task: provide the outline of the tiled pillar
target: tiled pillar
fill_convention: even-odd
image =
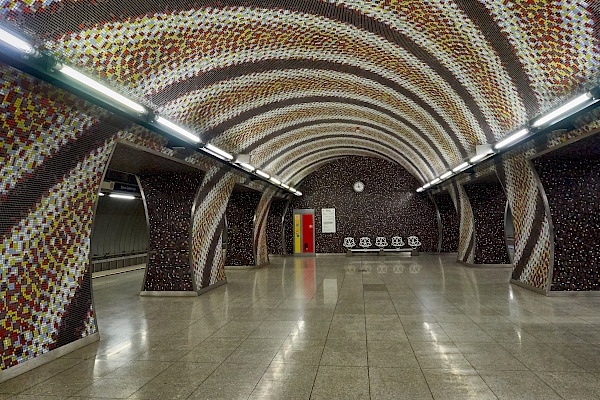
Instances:
[[[460,221],[460,226],[458,252],[458,260],[463,262],[470,263],[474,263],[475,245],[475,241],[474,220],[473,213],[469,199],[462,185],[455,183],[448,189],[455,204]]]
[[[224,264],[224,256],[222,246],[222,238],[223,222],[228,201],[236,181],[235,175],[218,167],[211,167],[206,174],[196,195],[192,211],[192,238],[191,257],[193,278],[195,282],[196,290],[201,290],[225,281]]]
[[[143,192],[148,222],[149,235],[148,252],[148,260],[143,288],[144,291],[163,292],[194,291],[190,259],[190,236],[191,210],[195,196],[202,179],[202,173],[162,173],[140,176],[139,181]]]
[[[515,245],[514,266],[512,277],[514,281],[545,291],[548,286],[548,278],[551,267],[553,237],[550,224],[550,213],[544,198],[543,190],[533,166],[523,153],[504,155],[502,165],[498,170],[498,175],[503,184],[512,213],[514,222]]]
[[[262,193],[255,191],[236,192],[231,193],[226,211],[226,216],[228,231],[227,253],[225,262],[227,266],[255,266],[255,258],[253,229],[256,209],[259,203]]]
[[[255,263],[258,267],[269,263],[267,243],[267,221],[274,194],[272,190],[266,190],[263,194],[256,210],[254,226],[254,235]]]

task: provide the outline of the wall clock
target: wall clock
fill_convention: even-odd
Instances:
[[[353,188],[355,192],[359,193],[363,191],[364,189],[364,183],[360,181],[358,181],[354,183]]]

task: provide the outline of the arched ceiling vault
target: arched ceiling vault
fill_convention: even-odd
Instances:
[[[532,118],[595,84],[600,77],[600,3],[583,1],[411,0],[373,1],[363,0],[282,0],[275,2],[263,0],[105,0],[99,1],[9,0],[0,7],[0,23],[13,25],[63,61],[73,65],[175,121],[197,131],[203,138],[234,153],[249,152],[272,173],[279,171],[295,182],[314,166],[343,155],[364,153],[396,161],[424,182],[474,153],[475,145],[494,142]],[[360,132],[352,131],[353,125],[361,127]]]

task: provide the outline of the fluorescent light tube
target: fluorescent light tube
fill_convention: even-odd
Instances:
[[[296,191],[294,194],[297,196],[302,196],[302,193],[300,191]]]
[[[567,103],[561,107],[555,110],[533,122],[532,126],[539,127],[547,123],[560,117],[567,113],[571,110],[582,104],[588,100],[593,97],[590,92],[585,94],[581,95]]]
[[[465,162],[461,164],[453,169],[451,170],[456,173],[459,172],[460,172],[468,168],[471,165],[467,162]]]
[[[146,108],[123,96],[109,88],[97,82],[83,74],[70,67],[62,64],[57,70],[68,76],[105,95],[122,104],[140,113],[145,114],[147,113]]]
[[[100,191],[99,196],[105,196],[105,195],[102,191],[101,193]]]
[[[297,191],[295,188],[291,187],[290,188],[289,190],[294,193]]]
[[[452,175],[452,171],[447,171],[447,172],[441,175],[440,178],[441,179],[445,179],[451,176]]]
[[[418,191],[419,193],[424,191],[424,188],[423,187],[418,187],[420,188],[416,189],[417,193]]]
[[[263,170],[256,169],[255,173],[260,176],[266,179],[269,179],[270,177],[271,176],[267,173],[262,171]]]
[[[109,197],[114,198],[131,200],[135,200],[136,198],[135,196],[129,195],[118,194],[112,193],[114,194],[110,194]]]
[[[270,177],[269,181],[270,180],[273,183],[277,185],[280,185],[281,183],[282,182],[274,177]]]
[[[523,137],[529,133],[528,129],[525,128],[511,135],[497,143],[493,146],[497,149],[499,149],[504,147]]]
[[[423,187],[423,189],[426,189],[430,187],[431,185],[431,183],[427,183],[421,187]]]
[[[475,163],[487,157],[491,154],[492,154],[491,152],[487,152],[487,153],[480,154],[473,157],[469,160],[470,162],[471,163]]]
[[[281,183],[281,185],[284,189],[289,190],[290,188],[290,186],[284,183]]]
[[[28,43],[14,35],[4,30],[0,29],[0,40],[13,47],[28,54],[34,53],[34,48]]]
[[[234,158],[231,154],[217,147],[210,144],[207,144],[201,149],[212,154],[222,159],[225,159],[229,161],[233,160]]]
[[[194,134],[188,131],[166,119],[160,116],[156,117],[156,122],[166,127],[195,142],[195,143],[199,143],[200,142],[200,138]]]
[[[435,185],[440,182],[441,182],[441,180],[438,176],[438,178],[436,178],[430,182],[431,185]]]
[[[252,172],[256,169],[255,167],[249,164],[241,162],[238,163],[238,165],[247,171]]]

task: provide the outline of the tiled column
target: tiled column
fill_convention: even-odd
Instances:
[[[196,290],[201,290],[225,281],[224,264],[224,256],[222,246],[222,239],[223,221],[228,201],[236,181],[235,175],[218,167],[211,167],[205,176],[196,195],[192,211],[192,240],[191,257],[193,278],[196,286]]]
[[[267,243],[267,221],[269,212],[273,198],[274,192],[270,190],[266,190],[263,194],[256,210],[254,226],[254,235],[255,261],[255,265],[260,266],[265,265],[269,263]]]
[[[255,266],[254,238],[253,231],[256,209],[259,203],[262,194],[256,191],[240,192],[235,191],[230,196],[226,211],[226,216],[228,231],[228,238],[226,260],[225,262],[227,266]]]
[[[551,266],[553,237],[550,225],[550,213],[544,198],[543,190],[536,173],[531,164],[524,153],[503,156],[502,168],[498,168],[498,175],[503,183],[514,220],[515,245],[514,266],[512,277],[514,281],[545,291],[548,286],[548,278]]]
[[[143,191],[149,229],[148,260],[144,282],[143,290],[155,292],[194,292],[190,258],[190,236],[191,210],[195,196],[202,179],[202,173],[162,173],[140,176],[139,181]]]
[[[455,204],[460,221],[460,227],[458,251],[458,260],[463,262],[470,263],[474,263],[475,245],[475,241],[474,220],[473,213],[469,199],[462,185],[455,183],[448,189]]]

